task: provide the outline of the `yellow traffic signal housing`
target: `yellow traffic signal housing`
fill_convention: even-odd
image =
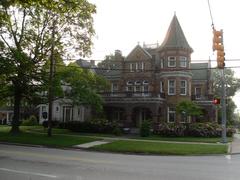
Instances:
[[[214,29],[213,30],[213,51],[217,50],[217,64],[218,68],[223,69],[225,65],[225,59],[224,55],[225,57],[223,42],[223,31],[221,30],[222,31],[218,31]]]

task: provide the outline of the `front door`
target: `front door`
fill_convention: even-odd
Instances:
[[[63,106],[63,122],[67,122],[72,120],[72,107],[70,106]]]

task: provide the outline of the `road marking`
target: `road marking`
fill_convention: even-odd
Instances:
[[[10,169],[4,168],[0,168],[1,171],[4,171],[16,173],[30,175],[39,176],[51,178],[57,178],[57,176],[53,175],[38,173],[33,173],[25,171],[21,171]]]

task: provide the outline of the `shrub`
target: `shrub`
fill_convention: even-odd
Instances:
[[[140,129],[140,136],[143,137],[148,137],[150,134],[150,122],[146,120],[142,122]]]
[[[59,121],[54,120],[53,122],[52,120],[52,127],[54,128],[59,127],[59,123],[60,125]],[[43,121],[42,125],[43,125],[44,128],[48,128],[48,121]]]
[[[173,136],[177,137],[180,136],[184,136],[186,132],[186,125],[182,124],[168,123],[170,124],[166,123],[163,123],[156,125],[154,129],[154,133],[157,134],[164,136]]]
[[[32,115],[27,119],[23,120],[21,125],[26,126],[31,126],[38,125],[38,123],[37,118],[33,115]]]

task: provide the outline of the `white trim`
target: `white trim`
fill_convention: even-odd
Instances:
[[[170,107],[168,107],[167,118],[168,123],[175,123],[176,119],[176,110],[174,111],[171,110],[170,112]],[[174,122],[170,122],[169,120],[170,116],[169,115],[170,113],[174,113]],[[175,109],[175,108],[174,107],[174,109]]]
[[[186,80],[180,80],[180,95],[187,95],[187,89],[188,85]],[[181,93],[181,89],[185,88],[183,89],[185,89],[185,93]],[[182,82],[185,82],[185,86],[183,88],[182,86]]]
[[[176,80],[171,79],[169,80],[168,81],[168,95],[175,95],[176,93]],[[174,88],[174,92],[172,93],[170,93],[170,82],[171,81],[175,82],[174,83],[174,87],[171,87],[172,88]]]
[[[130,63],[129,66],[130,72],[134,72],[133,67],[134,63]]]
[[[188,63],[187,58],[188,57],[182,56],[180,56],[179,59],[179,67],[185,67],[186,69],[187,66],[187,61]],[[184,65],[180,64],[183,63],[184,63]]]
[[[164,91],[164,82],[162,81],[160,81],[160,93],[163,93]]]
[[[176,67],[176,57],[174,56],[168,56],[168,67]],[[174,65],[171,65],[172,62],[174,62]]]

